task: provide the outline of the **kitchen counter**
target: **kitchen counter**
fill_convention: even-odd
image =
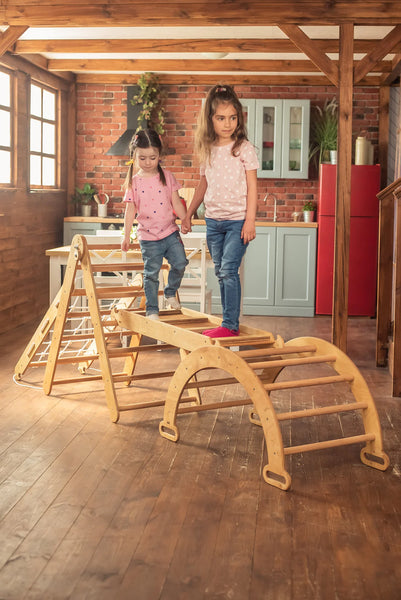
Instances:
[[[73,217],[68,217],[64,218],[64,222],[77,223],[85,223],[118,224],[122,225],[124,222],[124,218],[112,217],[88,217],[77,216]],[[280,221],[276,222],[270,221],[256,221],[256,227],[292,227],[313,228],[317,228],[318,224],[316,222],[310,223],[306,223],[302,221],[295,222],[293,221]],[[206,221],[196,219],[192,220],[192,225],[204,225]]]

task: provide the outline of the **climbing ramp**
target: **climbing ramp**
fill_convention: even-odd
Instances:
[[[285,457],[292,454],[353,444],[363,444],[360,454],[361,461],[365,464],[383,471],[389,466],[389,459],[383,450],[381,429],[375,405],[366,383],[359,371],[350,359],[333,344],[314,337],[295,338],[285,343],[280,336],[276,338],[269,332],[241,325],[241,334],[234,338],[210,338],[200,333],[205,329],[220,325],[221,319],[183,308],[168,314],[161,314],[160,321],[150,321],[143,313],[117,309],[113,310],[113,316],[121,327],[174,345],[181,350],[181,362],[171,378],[164,405],[164,414],[159,429],[162,436],[175,442],[179,439],[177,416],[186,413],[251,404],[250,418],[251,422],[262,427],[267,448],[268,462],[263,469],[263,477],[267,483],[285,490],[290,487],[291,479],[285,468]],[[363,432],[354,435],[284,448],[280,426],[281,422],[293,419],[321,417],[354,411],[361,414],[360,424]],[[286,389],[293,390],[318,386],[324,399],[325,395],[324,386],[347,385],[349,401],[281,413],[276,412],[270,396],[272,392]],[[213,386],[223,386],[240,383],[249,397],[203,404],[200,389]],[[305,370],[306,375],[277,380],[278,376],[285,370],[290,372],[294,366],[298,372]],[[183,392],[191,393],[199,392],[195,403],[182,405]],[[212,373],[211,378],[199,380],[198,373],[208,370]],[[324,375],[318,372],[324,365]],[[340,399],[345,395],[339,392]],[[311,370],[317,370],[316,376]]]

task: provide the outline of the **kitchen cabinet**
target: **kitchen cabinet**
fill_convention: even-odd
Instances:
[[[244,258],[242,283],[243,303],[243,315],[301,316],[308,317],[314,316],[315,308],[316,235],[317,231],[316,226],[285,226],[285,223],[268,226],[257,226],[257,237],[249,244]],[[220,291],[213,267],[210,267],[207,276],[207,287],[212,290],[212,313],[221,313]],[[193,231],[206,230],[194,226]]]
[[[309,132],[310,112],[310,100],[287,99],[283,100],[277,99],[241,99],[245,114],[249,140],[257,147],[260,166],[258,173],[258,178],[285,178],[308,179]]]
[[[64,219],[63,244],[65,245],[69,245],[75,235],[96,235],[96,232],[101,229],[106,230],[118,230],[123,228],[124,221],[123,218],[119,218],[107,217],[103,218],[95,217],[91,217],[84,219],[81,217],[68,217]]]

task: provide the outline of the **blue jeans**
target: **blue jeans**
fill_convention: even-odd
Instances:
[[[154,314],[158,314],[159,310],[158,303],[159,277],[160,270],[163,263],[163,258],[166,258],[170,266],[167,285],[164,290],[165,297],[173,297],[179,288],[188,262],[182,240],[178,231],[177,231],[164,238],[156,241],[146,240],[141,240],[140,244],[144,265],[144,288],[146,299],[146,315]]]
[[[215,268],[215,273],[219,282],[223,315],[222,326],[235,331],[239,330],[239,320],[241,300],[241,288],[239,275],[238,271],[248,244],[244,244],[240,234],[245,220],[226,221],[222,221],[206,218],[207,233],[206,234],[207,243]]]

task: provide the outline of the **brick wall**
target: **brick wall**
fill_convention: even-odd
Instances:
[[[106,156],[106,152],[126,129],[126,85],[78,84],[77,89],[77,185],[81,186],[86,180],[110,196],[109,214],[119,214],[124,212],[122,201],[122,186],[127,170],[125,157]],[[171,170],[183,187],[194,187],[199,182],[198,165],[193,154],[193,136],[198,113],[209,86],[182,85],[176,86],[167,86],[166,117],[166,133],[163,140],[168,149],[162,165]],[[306,200],[318,201],[318,184],[317,175],[311,167],[309,180],[258,179],[258,219],[271,220],[273,215],[272,201],[264,204],[263,200],[268,191],[278,197],[278,218],[290,218],[293,211],[301,209]],[[321,106],[336,95],[336,89],[330,86],[313,87],[251,86],[235,87],[239,96],[245,98],[289,98],[310,99],[312,107],[317,104]],[[353,131],[355,136],[366,133],[377,149],[379,95],[378,88],[358,88],[354,92]]]

